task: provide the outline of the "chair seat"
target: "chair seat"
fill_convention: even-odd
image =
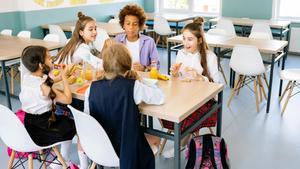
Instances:
[[[280,75],[281,79],[286,80],[300,80],[300,69],[285,69],[287,70],[282,70],[280,73]]]

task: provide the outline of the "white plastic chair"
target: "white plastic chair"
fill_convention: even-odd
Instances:
[[[102,49],[104,45],[106,39],[109,39],[109,35],[108,34],[104,29],[98,28],[97,29],[97,36],[95,41],[93,42],[95,47],[98,51],[102,51]]]
[[[60,37],[59,38],[61,45],[65,45],[67,40],[67,38],[65,34],[61,28],[60,26],[56,25],[49,25],[49,33],[52,34],[56,34]]]
[[[20,31],[17,35],[17,37],[24,38],[31,38],[31,32],[29,31]]]
[[[226,35],[231,36],[236,36],[236,34],[234,26],[231,20],[222,18],[223,19],[220,19],[216,25],[217,30],[218,29],[222,29],[226,31]]]
[[[86,154],[93,162],[93,164],[91,168],[96,165],[96,163],[103,166],[112,167],[118,167],[119,165],[119,159],[114,149],[108,136],[102,126],[98,122],[98,121],[91,116],[75,109],[71,106],[68,106],[73,114],[74,117],[77,134],[80,140],[81,145],[83,149]]]
[[[75,29],[75,26],[71,26],[71,29],[72,35]]]
[[[52,148],[56,155],[57,155],[59,162],[63,165],[64,169],[68,168],[57,148],[57,145],[61,144],[61,142],[53,144],[48,146],[42,147],[35,144],[32,140],[24,126],[14,113],[8,108],[2,105],[0,105],[1,118],[0,119],[0,136],[3,142],[9,147],[13,150],[11,154],[8,166],[8,169],[12,167],[14,161],[15,151],[24,152],[33,152],[38,151],[41,153],[43,149]],[[29,169],[33,169],[33,163],[32,154],[30,154],[29,157],[28,167]]]
[[[113,19],[111,19],[107,22],[110,23],[119,23],[119,19],[117,18],[118,19],[115,18]]]
[[[153,28],[155,32],[159,35],[156,41],[156,45],[160,39],[160,36],[168,36],[174,34],[176,34],[176,32],[171,30],[170,26],[168,22],[164,17],[159,15],[155,15],[154,18],[154,26]]]
[[[0,33],[1,35],[5,35],[12,36],[12,30],[10,29],[3,29]]]
[[[262,38],[264,36],[266,37],[263,39],[273,39],[273,35],[272,34],[271,29],[268,23],[262,22],[254,22],[254,23],[252,27],[251,32],[249,36],[250,37]],[[268,36],[268,37],[266,36],[267,34]],[[266,34],[261,34],[264,33]],[[255,34],[257,35],[252,35]]]
[[[45,41],[55,42],[59,42],[59,36],[56,34],[48,34],[42,39]]]
[[[299,81],[300,79],[300,69],[285,69],[280,72],[280,76],[282,80],[288,80],[288,83],[283,93],[280,98],[280,102],[281,102],[287,92],[288,92],[285,103],[284,102],[283,108],[281,112],[281,115],[283,115],[289,100],[290,100],[291,97],[299,93],[299,92],[292,94],[293,93],[293,89],[296,87],[300,88],[300,84],[296,81]]]
[[[247,77],[248,78],[254,82],[254,91],[256,99],[256,102],[257,112],[259,112],[258,94],[257,89],[257,83],[258,83],[260,91],[260,101],[262,101],[262,94],[264,95],[265,99],[267,99],[262,82],[261,78],[260,77],[262,74],[266,72],[261,56],[261,55],[257,47],[253,46],[243,45],[238,45],[233,48],[232,54],[229,65],[239,76],[234,87],[234,88],[231,93],[227,106],[229,106],[232,99],[235,93],[239,94],[239,89],[245,85],[245,81]]]

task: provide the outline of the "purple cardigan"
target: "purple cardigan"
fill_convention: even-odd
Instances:
[[[157,61],[157,66],[158,68],[160,67],[159,56],[158,58],[158,53],[155,42],[154,41],[151,37],[144,35],[140,34],[139,36],[140,42],[140,63],[144,66],[151,66],[151,61]],[[121,43],[126,44],[126,35],[127,34],[123,33],[118,35],[115,37],[115,40]]]

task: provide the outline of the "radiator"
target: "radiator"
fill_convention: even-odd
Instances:
[[[300,53],[300,28],[291,28],[290,40],[289,51],[289,52],[296,53]]]

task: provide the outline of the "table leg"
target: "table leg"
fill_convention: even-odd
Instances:
[[[7,105],[9,109],[12,109],[10,97],[10,94],[8,84],[7,75],[5,71],[5,62],[3,59],[1,62],[1,66],[3,67],[1,67],[4,80],[5,89],[5,93],[7,101]]]
[[[220,93],[219,91],[218,98],[218,104],[222,105],[219,107],[219,108],[217,116],[217,128],[216,135],[220,137],[221,137],[222,127],[222,111],[223,95],[223,91],[221,91]]]
[[[169,75],[170,73],[169,69],[170,71],[171,62],[171,43],[169,42],[167,42],[167,46],[168,56],[168,64],[167,71]]]
[[[181,124],[179,123],[174,123],[174,154],[175,152],[174,157],[174,169],[180,169],[180,151],[181,133],[180,128]]]
[[[281,70],[284,70],[285,68],[285,62],[287,55],[287,51],[288,53],[287,48],[289,47],[285,47],[284,50],[285,53],[282,59],[282,63]],[[282,79],[280,79],[279,94],[279,96],[281,96],[282,88],[282,83],[283,83]]]
[[[272,88],[273,76],[274,66],[275,58],[275,54],[272,54],[271,70],[270,71],[269,85],[268,92],[268,99],[267,104],[266,113],[270,113],[269,112],[271,101],[271,96]]]

